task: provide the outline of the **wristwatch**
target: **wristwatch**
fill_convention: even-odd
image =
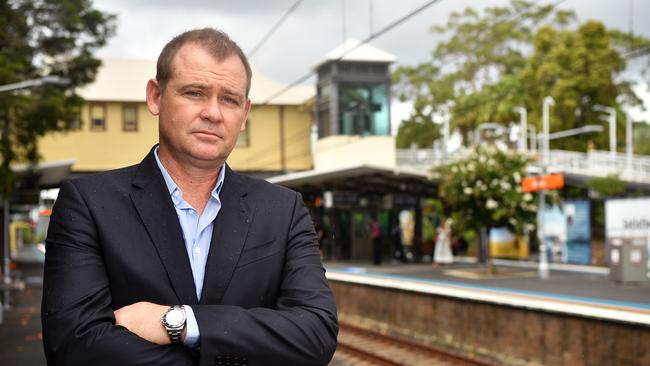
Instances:
[[[171,343],[174,344],[181,343],[181,336],[182,332],[185,327],[186,323],[186,315],[184,307],[178,305],[174,305],[169,308],[162,316],[161,321],[163,326],[166,330],[169,336]]]

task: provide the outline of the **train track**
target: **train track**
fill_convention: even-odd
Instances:
[[[437,349],[376,332],[343,323],[340,323],[337,351],[330,366],[346,366],[367,365],[388,366],[415,365],[468,366],[488,366],[489,364]]]

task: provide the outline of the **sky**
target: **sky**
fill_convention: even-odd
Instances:
[[[117,33],[97,55],[106,58],[155,60],[163,46],[174,36],[186,30],[208,26],[218,28],[229,34],[245,52],[251,51],[297,0],[242,0],[236,1],[214,0],[95,0],[94,4],[98,9],[118,15]],[[315,65],[321,62],[326,54],[348,38],[364,39],[379,30],[429,1],[421,0],[303,0],[251,59],[255,69],[266,77],[288,84],[309,73]],[[469,6],[479,10],[487,6],[504,5],[509,1],[499,0],[441,0],[369,43],[396,56],[398,65],[413,65],[428,61],[437,41],[429,31],[432,25],[444,25],[451,12],[460,11]],[[632,26],[633,32],[650,38],[650,23],[646,20],[650,12],[650,0],[564,0],[558,7],[576,11],[579,20],[596,19],[610,27],[628,31]],[[411,107],[407,104],[393,103],[393,122],[408,114]],[[635,88],[650,111],[650,94],[646,83]],[[630,65],[626,78],[637,79],[640,61]],[[650,112],[634,110],[635,119],[650,120]],[[541,3],[554,3],[558,0],[537,0]]]

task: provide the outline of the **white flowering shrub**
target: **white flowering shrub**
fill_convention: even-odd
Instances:
[[[474,229],[498,227],[509,227],[514,233],[523,233],[524,229],[533,230],[537,209],[537,204],[534,195],[522,191],[521,182],[526,173],[526,167],[531,160],[526,156],[515,152],[501,150],[493,146],[475,146],[466,159],[454,162],[436,169],[440,178],[439,197],[450,208],[456,229]]]

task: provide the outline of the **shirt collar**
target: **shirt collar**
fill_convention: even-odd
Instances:
[[[179,205],[182,200],[183,193],[159,159],[158,153],[159,145],[154,150],[154,154],[156,162],[162,174],[169,193],[175,205]],[[214,199],[219,200],[219,195],[225,179],[225,162],[221,167],[218,179],[213,190],[212,191],[211,195]]]

